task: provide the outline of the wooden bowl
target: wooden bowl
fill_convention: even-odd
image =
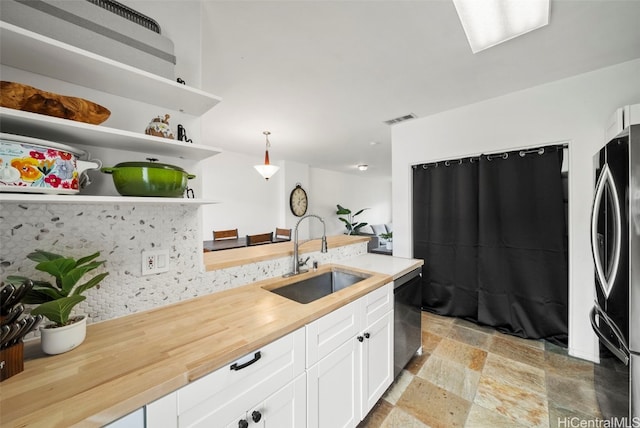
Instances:
[[[34,87],[14,82],[0,81],[0,105],[4,107],[72,120],[97,125],[102,123],[109,118],[110,114],[109,110],[102,106],[82,98],[72,97],[57,94],[50,92],[44,91]]]

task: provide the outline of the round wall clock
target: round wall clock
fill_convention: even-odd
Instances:
[[[299,182],[292,191],[290,195],[290,208],[292,212],[295,216],[300,217],[306,213],[308,205],[308,200],[306,191],[302,188]]]

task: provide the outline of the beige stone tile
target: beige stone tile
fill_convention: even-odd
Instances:
[[[493,379],[510,386],[522,388],[542,395],[546,395],[545,371],[539,368],[508,359],[496,354],[490,353],[487,358],[482,373],[482,375]]]
[[[497,336],[497,334],[493,336],[491,345],[489,351],[510,359],[542,369],[544,368],[545,356],[544,350],[529,346],[523,339],[515,338],[501,334]]]
[[[381,428],[429,428],[429,426],[424,424],[409,414],[398,408],[393,408],[389,415],[384,422]]]
[[[455,318],[454,325],[456,325],[474,330],[485,333],[489,335],[494,335],[495,329],[491,327],[477,324],[473,322],[459,318]]]
[[[594,379],[594,365],[592,362],[561,354],[546,351],[544,368],[547,373],[565,377],[569,377],[580,381],[584,381],[593,383]]]
[[[437,334],[427,331],[422,330],[422,340],[423,352],[432,353],[440,342],[443,337]]]
[[[482,370],[487,355],[486,351],[468,345],[448,338],[443,338],[432,354],[462,364],[471,370],[480,371]]]
[[[447,337],[480,349],[488,350],[491,342],[491,335],[487,333],[477,330],[468,328],[454,323],[451,327],[447,336]]]
[[[427,331],[441,336],[445,337],[453,324],[454,318],[438,316],[422,310],[422,331]]]
[[[404,369],[415,375],[422,367],[429,358],[431,354],[423,351],[422,355],[416,355],[412,358]]]
[[[358,428],[378,428],[382,427],[385,421],[394,408],[393,405],[384,400],[379,400],[367,415],[363,421],[358,424]]]
[[[568,410],[581,413],[589,416],[598,417],[600,413],[593,382],[585,382],[570,378],[547,373],[546,377],[547,391],[549,402],[553,403],[555,408]]]
[[[596,420],[602,420],[602,416],[598,411],[598,415],[589,415],[570,409],[566,409],[557,405],[552,401],[548,401],[549,411],[549,424],[550,428],[564,428],[572,426],[579,427],[589,427],[594,426]],[[600,426],[605,426],[601,424]]]
[[[495,331],[494,336],[500,337],[506,340],[508,340],[521,345],[526,346],[540,350],[544,352],[545,346],[545,342],[542,340],[528,339],[522,338],[514,335],[498,332],[500,331]]]
[[[472,404],[470,411],[465,424],[465,428],[528,428],[527,426],[516,423],[512,419],[494,411],[489,410],[476,404]]]
[[[403,369],[394,381],[384,394],[382,398],[391,404],[395,405],[402,395],[407,387],[411,382],[413,378],[413,374]]]
[[[483,375],[480,380],[479,385],[474,401],[478,405],[511,419],[515,422],[528,427],[547,428],[549,422],[546,396],[524,389],[505,384],[495,379]]]
[[[417,375],[418,376],[429,381],[434,384],[469,401],[473,401],[480,377],[480,372],[470,369],[459,363],[433,355],[426,363]]]
[[[463,427],[468,414],[471,403],[466,400],[419,377],[415,377],[407,388],[397,404],[398,407],[422,422],[433,428],[450,428]]]

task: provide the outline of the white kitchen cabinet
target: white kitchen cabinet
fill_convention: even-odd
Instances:
[[[360,300],[350,303],[314,321],[306,326],[306,367],[310,367],[336,349],[346,341],[352,338],[360,331],[362,323],[361,317],[362,313]]]
[[[248,421],[248,428],[297,428],[304,427],[306,422],[306,377],[304,373],[281,389],[247,412],[245,420]],[[240,424],[237,422],[232,422],[229,428],[237,428]]]
[[[236,413],[226,407],[213,412],[205,419],[191,426],[213,428],[217,427],[230,428],[295,428],[304,427],[306,416],[306,377],[304,373],[279,390],[247,410]],[[242,397],[237,400],[241,403],[248,401]]]
[[[145,406],[145,414],[146,428],[177,428],[177,392],[173,392]]]
[[[307,356],[307,428],[355,427],[367,414],[393,380],[393,285],[390,283],[347,305],[307,325],[307,352],[319,349],[317,363],[314,358]],[[345,331],[356,332],[344,340],[337,340],[346,337]]]
[[[355,427],[360,420],[360,364],[359,360],[361,345],[353,336],[313,366],[307,369],[307,428]]]
[[[233,426],[238,427],[241,420],[246,419],[248,423],[247,427],[253,426],[253,412],[257,411],[264,415],[265,422],[270,420],[272,412],[274,418],[286,417],[286,405],[282,404],[283,397],[289,397],[299,406],[302,401],[299,394],[300,383],[294,379],[304,374],[305,332],[302,328],[273,342],[225,367],[221,368],[186,386],[177,391],[177,419],[179,428],[192,427],[205,427],[209,428]],[[279,395],[275,394],[289,384],[292,391],[286,390]],[[269,403],[273,403],[281,410],[277,411]],[[297,414],[290,417],[300,419]],[[296,407],[292,401],[290,408]]]
[[[393,381],[393,312],[387,312],[379,319],[367,327],[364,334],[365,338],[362,349],[362,356],[361,360],[362,368],[362,405],[360,417],[362,420],[373,407]]]
[[[107,425],[103,428],[145,428],[145,415],[144,410],[145,409],[141,408]]]

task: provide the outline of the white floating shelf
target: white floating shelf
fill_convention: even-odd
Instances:
[[[115,95],[124,97],[198,116],[202,115],[222,100],[219,97],[110,59],[30,31],[5,22],[0,21],[0,47],[2,64]]]
[[[134,132],[121,130],[98,125],[94,125],[7,108],[0,107],[0,131],[8,133],[22,135],[58,142],[70,145],[78,144],[109,149],[114,149],[162,155],[194,160],[201,160],[219,154],[220,150],[213,147],[162,138]]]
[[[36,203],[57,204],[61,203],[68,204],[146,204],[179,205],[207,205],[218,204],[218,201],[199,199],[177,198],[151,197],[135,197],[113,196],[95,196],[73,195],[22,194],[14,193],[0,193],[0,203]]]

